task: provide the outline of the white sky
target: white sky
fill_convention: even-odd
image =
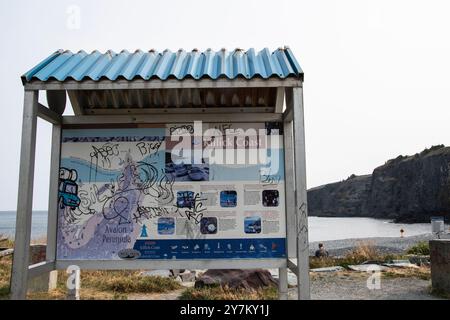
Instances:
[[[308,187],[344,179],[351,174],[366,174],[389,159],[401,154],[413,154],[435,144],[450,145],[450,132],[448,124],[450,117],[450,1],[381,0],[247,1],[243,0],[233,1],[111,1],[46,1],[0,0],[0,71],[1,114],[0,119],[0,145],[2,156],[0,171],[0,210],[12,210],[16,209],[23,93],[20,75],[57,49],[83,50],[158,49],[205,49],[267,47],[272,50],[284,45],[290,46],[305,72],[304,96],[306,122]],[[50,125],[39,122],[35,182],[35,209],[47,209],[50,141]],[[71,29],[68,8],[76,4],[81,10],[80,29]]]

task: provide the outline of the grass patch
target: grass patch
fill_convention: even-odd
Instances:
[[[181,295],[179,299],[182,300],[278,300],[278,289],[273,286],[256,290],[232,289],[226,287],[216,286],[209,286],[211,287],[195,288],[189,288],[184,291]]]
[[[80,292],[80,300],[122,300],[127,299],[127,295],[125,294],[110,292],[100,291],[95,289],[89,288],[82,288]],[[66,290],[58,287],[58,288],[49,292],[40,292],[28,293],[27,298],[33,300],[66,300]]]
[[[341,266],[347,269],[349,265],[357,265],[367,261],[373,261],[379,263],[385,263],[392,262],[392,260],[400,260],[405,258],[405,255],[382,254],[370,243],[361,243],[353,249],[349,251],[342,257],[326,257],[322,258],[310,257],[310,268],[318,268],[336,266]],[[403,278],[412,277],[424,280],[431,280],[431,272],[429,267],[421,267],[419,268],[391,268],[385,271],[382,271],[382,276],[386,278]],[[414,254],[423,254],[425,246],[428,247],[428,243],[424,242],[425,243],[420,243],[410,248],[413,248]],[[408,254],[412,251],[408,250]]]
[[[427,281],[431,280],[431,275],[430,268],[426,267],[422,267],[418,268],[393,268],[382,272],[382,276],[386,278],[410,278],[412,277]]]
[[[138,271],[90,271],[90,272],[81,272],[81,280],[82,288],[86,287],[91,288],[96,288],[103,291],[110,291],[116,293],[166,293],[181,288],[181,285],[176,281],[171,278],[166,278],[155,276],[141,276]]]
[[[426,241],[421,241],[416,244],[408,249],[407,252],[408,254],[421,255],[430,255],[429,243]]]
[[[126,299],[128,293],[164,293],[179,289],[182,287],[178,282],[171,278],[167,278],[152,276],[141,276],[139,271],[81,271],[81,299],[104,299],[109,300]],[[44,300],[53,299],[65,299],[67,294],[66,283],[68,276],[64,271],[58,271],[58,279],[57,288],[49,292],[38,292],[28,293],[28,299],[34,299]],[[0,299],[8,299],[10,290],[10,280],[12,261],[12,256],[0,257]],[[12,241],[7,243],[11,245]]]
[[[346,268],[350,265],[355,265],[360,264],[366,261],[375,261],[380,263],[389,262],[395,259],[400,259],[404,256],[401,255],[385,254],[380,253],[372,243],[368,242],[360,242],[356,247],[350,250],[342,257],[324,257],[320,258],[314,257],[310,257],[310,268],[319,268],[337,266],[341,266]]]
[[[5,257],[1,257],[0,260],[0,300],[3,299],[7,299],[9,298],[10,286],[10,278],[12,262],[12,258],[11,256],[7,256]]]

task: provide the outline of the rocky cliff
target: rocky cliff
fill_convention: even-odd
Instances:
[[[383,165],[375,169],[371,175],[357,176],[353,175],[344,181],[329,184],[308,190],[308,204],[310,216],[356,217],[369,217],[391,219],[400,222],[430,222],[430,216],[440,215],[450,219],[450,148],[441,145],[432,147],[412,156],[400,156],[387,162]]]

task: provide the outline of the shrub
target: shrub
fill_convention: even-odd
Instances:
[[[430,254],[429,243],[425,241],[421,241],[416,244],[408,249],[407,252],[408,254],[423,255],[428,255]]]
[[[352,264],[359,264],[365,261],[380,261],[385,259],[371,242],[359,242],[357,246],[346,253],[343,259]]]

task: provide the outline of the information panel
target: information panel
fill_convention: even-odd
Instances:
[[[286,256],[285,194],[284,179],[284,156],[281,124],[275,123],[196,123],[148,125],[137,128],[78,129],[63,129],[59,183],[57,259],[88,259],[105,260],[128,259],[221,259],[278,258]]]

